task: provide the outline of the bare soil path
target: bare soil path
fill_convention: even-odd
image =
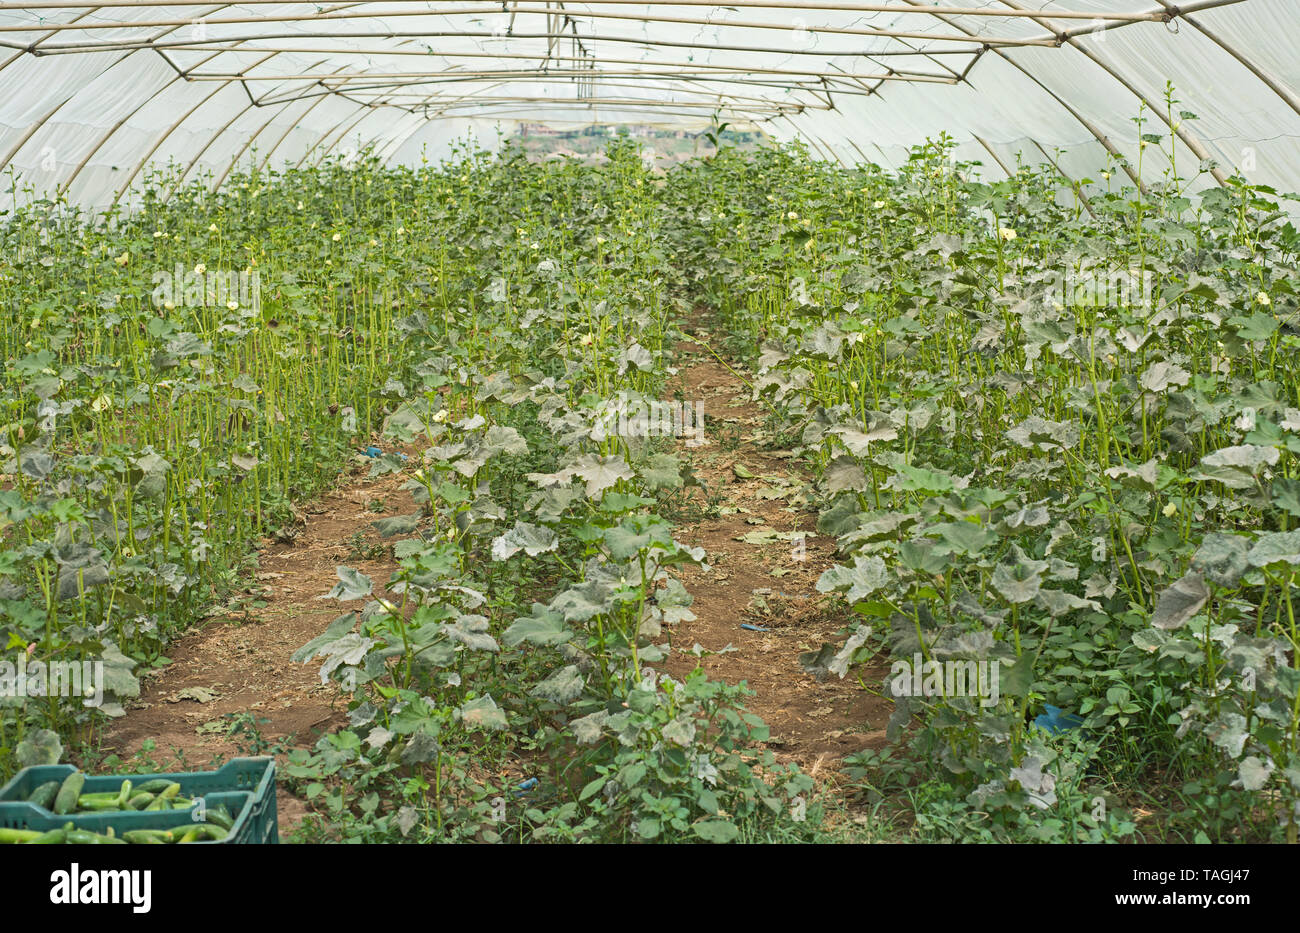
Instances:
[[[380,589],[392,572],[391,548],[379,546],[380,536],[371,523],[383,517],[414,512],[415,505],[395,474],[368,481],[366,465],[357,463],[336,490],[308,504],[297,534],[288,542],[266,542],[259,558],[260,568],[230,612],[219,610],[168,648],[173,663],[146,676],[139,699],[102,734],[102,746],[124,758],[140,753],[166,769],[208,769],[217,761],[248,754],[275,754],[282,765],[288,748],[312,746],[319,737],[346,722],[346,707],[335,683],[321,684],[317,664],[292,663],[291,654],[321,633],[339,613],[338,602],[317,599],[337,583],[336,566],[344,563],[369,575]],[[293,829],[306,813],[305,805],[280,786],[278,802],[281,835]],[[241,718],[257,731],[231,732]],[[149,739],[156,747],[145,752]],[[265,606],[248,606],[253,599]]]
[[[815,777],[828,778],[846,755],[885,743],[885,728],[894,704],[864,691],[853,677],[818,681],[799,666],[798,654],[843,641],[840,631],[850,620],[849,612],[815,590],[816,579],[834,563],[835,540],[815,533],[816,511],[808,500],[810,479],[786,451],[764,449],[763,412],[738,369],[720,361],[695,342],[685,341],[678,345],[678,389],[685,400],[703,402],[708,445],[680,449],[718,502],[717,517],[676,525],[677,540],[705,547],[711,569],[688,568],[681,577],[693,600],[694,621],[683,621],[672,630],[673,653],[663,666],[676,677],[688,673],[697,663],[691,652],[697,643],[707,652],[699,662],[711,677],[733,683],[745,681],[755,693],[748,706],[770,726],[772,748],[780,760],[793,760]],[[714,343],[700,321],[686,330],[706,344]],[[864,672],[865,682],[880,684],[886,669]],[[741,628],[744,623],[767,631]]]

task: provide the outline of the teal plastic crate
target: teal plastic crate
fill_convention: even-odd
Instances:
[[[196,823],[193,809],[161,811],[113,811],[61,816],[27,803],[0,802],[0,827],[33,830],[44,832],[62,827],[70,822],[77,828],[104,834],[110,827],[119,838],[127,831],[143,829],[162,829],[181,830]],[[204,806],[212,810],[224,805],[234,818],[234,822],[226,837],[219,841],[205,840],[191,844],[257,844],[277,841],[265,837],[252,812],[253,794],[242,792],[211,792],[202,797]]]
[[[279,843],[274,757],[234,758],[214,771],[158,773],[152,774],[87,775],[82,794],[116,791],[127,778],[137,785],[156,778],[167,779],[181,784],[180,795],[193,798],[236,792],[249,793],[249,828],[246,842],[254,844]],[[26,767],[0,789],[0,825],[17,826],[5,819],[25,819],[52,818],[57,828],[68,821],[47,809],[26,802],[26,798],[39,786],[50,781],[62,781],[76,769],[71,764]],[[108,816],[133,822],[125,828],[156,828],[139,822],[141,818],[162,813],[176,812],[188,818],[184,811],[110,811],[83,817],[89,819]]]

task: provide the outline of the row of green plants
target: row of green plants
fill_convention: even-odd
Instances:
[[[859,677],[864,688],[895,699],[890,748],[858,755],[849,768],[866,799],[881,803],[919,838],[934,840],[1296,840],[1300,810],[1300,676],[1294,590],[1300,562],[1300,274],[1300,241],[1284,197],[1238,176],[1193,195],[1181,176],[1142,177],[1142,164],[1110,164],[1072,192],[1047,168],[1020,167],[1013,179],[988,184],[941,139],[916,148],[898,173],[826,165],[792,149],[721,155],[677,169],[665,189],[665,222],[677,256],[694,266],[693,299],[713,309],[734,353],[753,364],[753,396],[771,402],[775,434],[791,438],[819,479],[823,502],[817,530],[838,540],[838,561],[817,584],[853,612],[848,641],[803,658],[810,671]],[[895,695],[878,674],[887,658],[995,663],[1001,675],[999,697]],[[1137,117],[1141,151],[1171,145]],[[1191,120],[1169,93],[1170,118]]]

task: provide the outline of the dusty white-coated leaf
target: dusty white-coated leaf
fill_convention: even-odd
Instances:
[[[515,527],[492,541],[491,552],[493,559],[498,561],[505,560],[522,550],[530,557],[546,552],[554,551],[558,548],[559,538],[554,530],[522,521],[516,521]]]
[[[1203,577],[1200,573],[1189,572],[1165,590],[1160,596],[1155,609],[1151,615],[1150,622],[1153,627],[1164,630],[1173,630],[1181,627],[1198,613],[1210,596]]]
[[[499,708],[493,698],[489,694],[464,703],[457,711],[461,719],[465,724],[491,730],[501,730],[506,728],[508,724],[504,711]]]
[[[1190,380],[1190,373],[1176,365],[1165,361],[1155,363],[1144,372],[1139,379],[1140,385],[1149,392],[1156,393],[1163,393],[1171,387],[1179,387],[1186,386]]]
[[[871,633],[871,626],[860,626],[858,630],[847,639],[843,647],[827,665],[827,670],[843,679],[847,674],[854,652],[864,644]]]
[[[554,672],[534,686],[529,695],[548,700],[561,705],[567,704],[580,696],[585,685],[585,679],[577,665],[568,665]]]

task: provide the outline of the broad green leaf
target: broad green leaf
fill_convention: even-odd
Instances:
[[[1300,529],[1288,532],[1270,532],[1259,535],[1247,556],[1250,566],[1261,567],[1283,563],[1300,567]]]
[[[323,633],[310,641],[291,656],[291,662],[302,663],[315,656],[318,649],[324,645],[336,640],[353,629],[358,615],[354,612],[349,612],[334,619]]]
[[[541,645],[557,645],[565,643],[572,638],[574,633],[565,627],[563,614],[553,611],[538,603],[533,603],[533,615],[519,618],[502,634],[502,643],[509,648],[513,648],[524,642]]]
[[[696,835],[705,842],[716,843],[731,843],[739,836],[740,830],[732,822],[716,819],[706,819],[694,824],[693,829]]]
[[[398,534],[409,534],[415,531],[418,526],[422,513],[418,511],[410,514],[385,518],[371,523],[379,532],[382,538],[388,538]]]
[[[340,582],[326,595],[318,598],[334,598],[342,601],[346,601],[363,598],[371,594],[373,589],[373,581],[363,573],[345,566],[338,566],[335,570]]]
[[[818,592],[844,591],[846,600],[851,604],[856,603],[887,584],[889,580],[889,574],[883,559],[876,555],[865,557],[860,555],[855,558],[851,567],[836,565],[824,572],[817,581],[816,588]]]

